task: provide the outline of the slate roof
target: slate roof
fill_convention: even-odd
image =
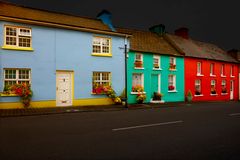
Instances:
[[[213,60],[224,61],[228,62],[232,62],[236,63],[237,61],[225,51],[219,47],[213,44],[202,42],[190,39],[186,39],[179,36],[174,35],[170,34],[166,34],[166,36],[170,43],[180,50],[185,54],[185,56],[191,57],[208,59]]]
[[[178,56],[182,56],[165,38],[149,31],[144,31],[132,29],[121,28],[117,28],[118,31],[132,35],[130,38],[130,50],[140,52],[145,52],[158,54],[162,54]]]
[[[49,23],[59,25],[81,28],[86,29],[86,28],[95,30],[99,30],[108,32],[112,32],[109,27],[101,22],[101,20],[97,19],[83,17],[70,15],[59,13],[42,10],[19,6],[15,4],[8,3],[0,1],[0,19],[3,17],[15,18],[25,20],[31,20],[37,22],[43,22],[43,26],[45,22],[46,23]]]

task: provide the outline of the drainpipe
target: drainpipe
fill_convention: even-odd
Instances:
[[[128,101],[127,86],[127,81],[128,83],[127,78],[127,57],[128,59],[127,52],[127,41],[128,37],[126,34],[124,41],[124,47],[125,61],[125,108],[128,108]]]

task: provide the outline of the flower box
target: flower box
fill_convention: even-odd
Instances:
[[[136,68],[142,68],[143,66],[143,62],[141,61],[135,61],[134,65],[135,65]]]
[[[171,91],[175,89],[175,87],[171,85],[172,86],[168,86],[168,90]]]
[[[175,70],[176,69],[176,65],[174,64],[170,64],[169,69],[171,70]]]

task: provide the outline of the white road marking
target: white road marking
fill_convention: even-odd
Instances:
[[[229,116],[239,116],[240,114],[240,113],[231,113],[233,114],[229,114]]]
[[[181,123],[184,121],[181,120],[177,121],[166,122],[151,124],[143,125],[133,126],[121,128],[112,129],[112,131],[119,131],[124,130],[135,129],[140,128],[151,127],[156,126],[167,125],[172,124]]]

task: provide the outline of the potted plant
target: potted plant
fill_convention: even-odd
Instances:
[[[159,65],[158,64],[154,64],[154,68],[159,68]]]
[[[193,98],[192,93],[190,90],[188,90],[186,98],[188,102],[191,102],[192,100],[192,96]]]
[[[195,95],[201,95],[201,92],[198,90],[196,90],[195,93]]]
[[[211,88],[211,94],[216,94],[216,89],[215,88]]]
[[[140,104],[143,103],[146,98],[146,95],[144,94],[137,94],[136,100],[138,101],[136,102]]]
[[[153,99],[151,100],[156,100],[160,101],[163,95],[162,94],[158,92],[154,92]]]

